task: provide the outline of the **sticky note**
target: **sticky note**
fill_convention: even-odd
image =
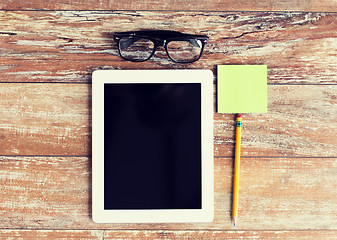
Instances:
[[[217,69],[218,82],[217,83],[217,97],[218,113],[263,113],[267,112],[267,65],[219,65]]]

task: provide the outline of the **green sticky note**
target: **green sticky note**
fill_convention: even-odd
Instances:
[[[267,112],[267,65],[220,65],[217,70],[218,82],[217,90],[218,94],[217,96],[218,100],[218,113],[263,113]]]

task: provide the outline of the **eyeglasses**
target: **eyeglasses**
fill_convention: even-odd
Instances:
[[[135,62],[141,62],[146,61],[153,56],[157,48],[161,46],[164,47],[168,56],[173,62],[180,63],[190,63],[199,60],[202,54],[205,45],[208,41],[208,37],[204,35],[200,35],[184,34],[176,31],[156,30],[149,31],[120,32],[114,33],[114,39],[118,46],[118,52],[123,59]]]

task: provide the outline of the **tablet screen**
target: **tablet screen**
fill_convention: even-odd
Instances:
[[[201,204],[201,88],[201,83],[154,83],[122,84],[104,83],[104,200],[104,209],[201,209]]]

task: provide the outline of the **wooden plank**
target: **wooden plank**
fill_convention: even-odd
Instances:
[[[2,83],[0,89],[0,151],[0,155],[66,155],[85,156],[91,154],[91,85],[80,84]],[[336,107],[337,101],[337,85],[307,85],[303,86],[297,85],[268,85],[268,104],[269,112],[265,114],[253,114],[243,116],[242,156],[294,156],[317,157],[337,157],[337,111]],[[232,156],[234,148],[234,116],[230,114],[222,114],[214,113],[214,156]]]
[[[16,228],[25,229],[29,228],[44,229],[73,229],[80,228],[82,219],[85,219],[84,224],[90,221],[89,213],[90,177],[89,158],[46,158],[40,157],[10,158],[0,157],[1,171],[0,185],[2,194],[0,209],[1,215],[0,224],[3,229],[8,228]]]
[[[96,69],[152,69],[187,68],[216,69],[216,65],[223,64],[268,64],[268,83],[337,84],[337,57],[336,53],[337,41],[337,13],[275,12],[199,12],[113,11],[0,11],[0,82],[91,82],[90,73]],[[191,64],[176,64],[170,61],[161,48],[152,60],[142,63],[136,63],[123,60],[118,56],[117,50],[112,38],[114,32],[140,29],[158,29],[175,30],[187,33],[207,34],[210,38],[203,55],[199,61]]]
[[[0,235],[2,239],[18,239],[33,240],[46,239],[50,240],[59,239],[65,239],[69,240],[76,239],[83,239],[83,240],[87,239],[94,240],[94,239],[101,240],[103,239],[103,231],[101,230],[0,230]]]
[[[0,119],[0,152],[4,155],[87,155],[91,154],[90,150],[91,142],[91,133],[90,129],[91,125],[91,109],[90,85],[59,84],[55,85],[51,84],[1,84],[0,92],[0,112],[2,113]]]
[[[160,224],[94,224],[91,219],[91,186],[90,182],[91,174],[90,159],[83,157],[0,157],[0,188],[2,195],[0,202],[0,223],[3,229],[86,229],[143,230],[147,229],[160,230],[184,230],[229,230],[234,228],[231,220],[232,158],[214,158],[215,188],[215,217],[212,223]],[[337,186],[337,158],[243,158],[241,165],[240,197],[239,204],[239,221],[236,230],[277,230],[281,229],[294,230],[337,230],[337,195],[335,190]]]
[[[225,240],[242,239],[281,239],[296,240],[300,239],[304,240],[307,239],[309,240],[314,239],[335,240],[337,233],[336,231],[270,231],[235,231],[230,230],[222,231],[218,230],[211,231],[207,230],[195,231],[181,231],[159,230],[143,231],[145,230],[127,231],[119,231],[107,230],[104,234],[104,239],[125,239],[123,238],[132,239],[221,239]]]
[[[337,11],[337,5],[335,1],[323,0],[292,0],[280,1],[272,0],[252,1],[236,0],[238,1],[223,0],[197,1],[181,0],[177,1],[173,0],[162,1],[150,0],[131,0],[119,1],[111,0],[97,1],[62,0],[44,1],[42,0],[28,1],[10,0],[12,1],[4,1],[0,3],[0,9],[14,9],[19,10],[28,9],[63,10],[108,10],[112,9],[125,10],[190,10],[217,11],[325,11],[329,12],[333,11]]]
[[[191,231],[185,230],[108,230],[104,231],[104,238],[103,237],[103,230],[89,230],[91,231],[83,230],[0,230],[0,234],[3,239],[30,239],[34,240],[43,239],[47,239],[49,240],[56,239],[133,239],[222,239],[226,240],[239,239],[282,239],[297,240],[314,239],[335,240],[336,238],[337,232],[332,230],[323,230],[317,231],[313,230],[309,231],[284,231],[286,230],[278,231],[245,231],[223,230],[195,230]]]
[[[320,156],[337,156],[337,141],[336,137],[337,121],[337,100],[335,95],[337,86],[305,86],[293,85],[289,86],[268,86],[268,114],[253,114],[243,115],[242,140],[242,156],[307,156],[311,157]],[[214,116],[214,147],[216,156],[232,156],[234,151],[235,139],[235,125],[234,116],[230,114],[220,114],[216,113]]]

